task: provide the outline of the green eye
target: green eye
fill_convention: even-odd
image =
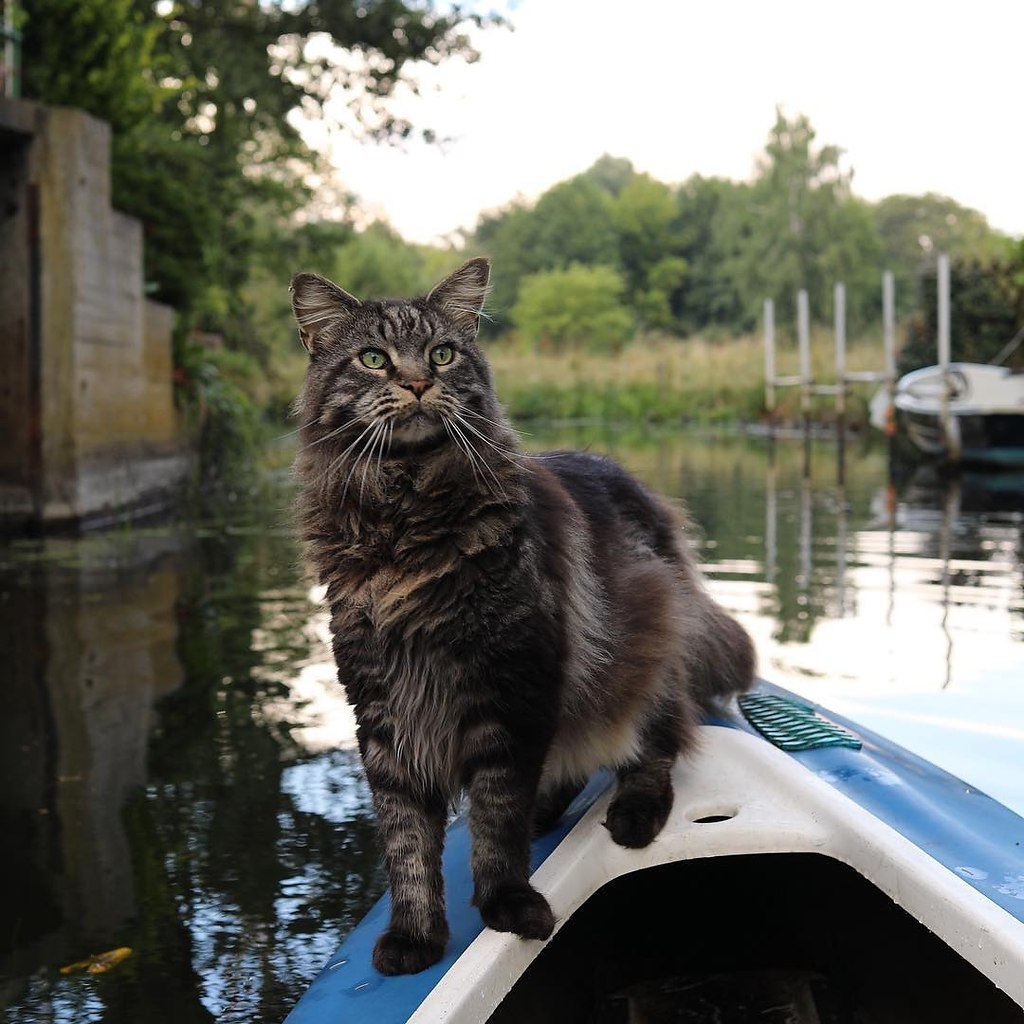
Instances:
[[[387,358],[385,354],[379,350],[375,349],[367,349],[362,352],[359,357],[362,364],[368,368],[375,369],[383,368],[387,363]]]
[[[440,345],[432,348],[429,354],[430,361],[436,365],[441,366],[451,363],[454,357],[454,351],[449,345]]]

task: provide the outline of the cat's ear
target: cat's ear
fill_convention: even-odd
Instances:
[[[427,296],[427,301],[437,306],[459,326],[475,334],[479,326],[479,320],[487,293],[491,262],[485,257],[478,257],[468,261],[452,274],[433,288]]]
[[[322,276],[314,273],[299,273],[293,277],[290,286],[292,307],[298,326],[303,346],[311,353],[322,332],[328,327],[348,320],[361,305],[360,301]]]

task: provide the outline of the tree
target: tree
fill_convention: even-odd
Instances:
[[[245,337],[237,298],[251,262],[260,222],[273,214],[283,219],[306,200],[306,180],[318,161],[299,136],[297,114],[329,119],[328,98],[341,92],[349,102],[345,128],[378,140],[407,137],[413,125],[393,113],[391,100],[401,88],[416,89],[409,69],[418,61],[436,64],[455,55],[476,59],[464,29],[484,20],[453,9],[445,15],[416,0],[292,0],[160,0],[27,0],[24,55],[26,95],[51,103],[72,103],[110,121],[114,127],[113,191],[115,204],[145,223],[147,274],[154,294],[210,322],[240,345]]]
[[[618,234],[620,256],[632,301],[637,304],[652,286],[649,277],[653,267],[674,254],[676,243],[674,232],[677,216],[677,205],[671,188],[645,174],[633,175],[613,201],[611,207],[611,220]],[[667,305],[669,297],[663,294],[662,298],[654,301],[656,305]],[[662,287],[669,282],[662,273]]]
[[[1019,344],[1012,352],[1004,354],[1005,347],[1015,339],[1020,342],[1019,332],[1024,331],[1024,239],[1015,243],[1003,240],[1001,258],[984,262],[973,260],[952,260],[950,270],[950,329],[952,354],[955,361],[988,362],[1002,356],[999,361],[1018,368],[1024,367],[1024,345]],[[901,373],[936,362],[937,314],[937,271],[933,268],[923,272],[918,312],[910,322],[907,341],[900,353]]]
[[[541,271],[568,268],[571,264],[619,266],[619,239],[611,217],[611,197],[584,174],[555,185],[543,194],[533,207],[517,203],[496,214],[481,218],[472,240],[472,248],[493,256],[495,267],[491,304],[500,319],[515,304],[523,278]]]
[[[78,107],[109,122],[116,133],[130,130],[147,118],[155,115],[164,96],[152,73],[155,43],[160,27],[137,8],[136,0],[25,0],[26,19],[23,36],[23,95],[53,104]]]
[[[746,307],[737,282],[737,268],[750,233],[750,186],[718,178],[704,178],[695,174],[677,190],[680,254],[687,262],[687,271],[676,300],[675,314],[678,328],[685,333],[713,325],[748,331],[755,321],[755,315]]]
[[[614,351],[623,345],[634,332],[634,318],[620,301],[625,288],[621,275],[612,267],[574,264],[566,268],[534,274],[523,280],[513,317],[523,337],[533,343],[547,344],[559,349],[575,347],[598,351]]]
[[[895,195],[884,198],[873,206],[873,217],[881,240],[884,264],[895,274],[897,300],[901,311],[908,311],[920,302],[921,283],[925,274],[934,272],[938,254],[944,253],[957,260],[989,263],[1003,255],[1005,238],[990,227],[983,213],[962,206],[950,198],[932,192],[921,196]]]
[[[574,263],[615,266],[619,263],[619,244],[611,212],[611,200],[594,182],[582,175],[555,185],[541,196],[534,210],[537,226],[538,258],[541,268],[565,268]]]
[[[630,183],[636,173],[632,164],[628,159],[604,154],[582,175],[587,178],[612,197],[618,197],[626,186]]]
[[[834,145],[814,146],[815,132],[804,114],[789,121],[779,109],[750,193],[751,211],[749,236],[737,262],[737,277],[748,312],[755,316],[765,297],[774,297],[781,317],[793,317],[796,291],[807,288],[813,316],[830,319],[833,284],[843,282],[847,288],[847,308],[852,320],[867,317],[874,311],[880,286],[880,244],[868,206],[851,195],[852,173],[841,168],[842,151]]]
[[[483,215],[479,221],[472,239],[472,250],[490,255],[494,267],[488,304],[495,321],[493,328],[485,322],[483,329],[485,333],[506,328],[510,312],[516,301],[522,279],[544,268],[540,246],[540,224],[533,209],[521,202],[517,202],[496,213]]]

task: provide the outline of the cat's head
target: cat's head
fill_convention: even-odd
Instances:
[[[480,430],[479,416],[493,417],[495,400],[489,367],[476,342],[482,306],[486,296],[490,266],[487,258],[472,258],[424,296],[411,299],[359,300],[318,274],[298,273],[291,282],[292,303],[302,342],[311,358],[298,410],[305,424],[321,434],[331,433],[341,442],[364,434],[370,454],[430,446],[471,431],[466,422]]]

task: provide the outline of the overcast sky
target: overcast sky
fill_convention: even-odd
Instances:
[[[401,108],[415,122],[454,139],[441,147],[412,143],[399,150],[340,140],[333,153],[340,178],[371,213],[387,219],[409,240],[430,241],[475,223],[479,212],[506,204],[518,195],[533,199],[556,182],[584,170],[604,152],[625,157],[664,182],[681,182],[694,173],[749,180],[780,103],[788,116],[806,112],[817,132],[817,142],[841,145],[858,194],[870,200],[894,193],[940,192],[985,213],[993,226],[1017,236],[1024,233],[1024,0],[865,0],[840,4],[819,0],[750,0],[746,2],[671,0],[519,0],[509,12],[515,31],[487,30],[475,38],[483,58],[473,66],[454,61],[424,74],[425,94]]]

